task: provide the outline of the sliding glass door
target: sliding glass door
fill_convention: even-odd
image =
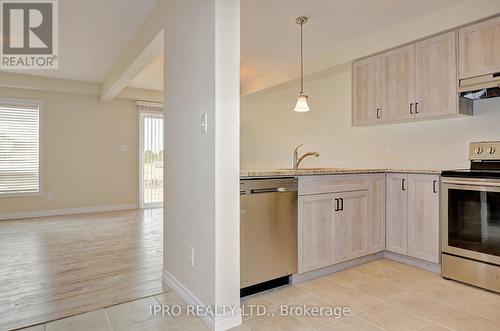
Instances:
[[[164,168],[164,129],[163,108],[139,106],[140,114],[140,151],[139,155],[140,169],[140,208],[159,207],[163,206]]]

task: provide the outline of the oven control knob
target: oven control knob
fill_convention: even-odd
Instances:
[[[476,154],[482,154],[483,150],[483,148],[481,147],[476,147],[474,151]]]
[[[494,154],[496,150],[493,146],[489,147],[488,146],[487,153],[492,154]]]

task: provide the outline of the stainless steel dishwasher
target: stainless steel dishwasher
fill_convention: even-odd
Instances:
[[[272,282],[279,279],[288,281],[288,276],[297,272],[297,178],[276,178],[271,179],[256,179],[240,180],[240,208],[241,212],[240,227],[240,288],[257,287],[261,284],[267,283],[272,285]]]

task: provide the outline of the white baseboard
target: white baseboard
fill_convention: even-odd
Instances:
[[[0,213],[0,220],[8,220],[30,218],[65,215],[80,214],[98,212],[102,212],[124,210],[137,209],[139,204],[123,204],[121,205],[110,205],[100,206],[86,207],[72,208],[62,209],[48,210],[30,211],[22,212],[4,213]]]
[[[439,274],[441,274],[441,265],[439,264],[429,262],[413,258],[408,256],[395,253],[387,251],[384,251],[384,257],[388,259],[394,260],[394,261],[406,264],[422,269]]]
[[[330,266],[315,270],[298,274],[291,275],[291,284],[297,284],[317,278],[340,271],[358,266],[359,265],[374,261],[383,258],[383,252],[381,252],[365,256],[344,262]]]
[[[241,309],[237,309],[239,310],[235,314],[224,316],[217,316],[215,320],[215,325],[214,330],[217,331],[224,331],[241,325],[242,323],[242,318]]]
[[[199,317],[204,321],[204,322],[211,330],[218,331],[223,331],[241,325],[242,321],[241,309],[238,309],[234,314],[226,316],[215,316],[206,314]],[[204,306],[200,299],[198,298],[181,283],[177,278],[167,271],[168,270],[163,269],[163,282],[177,293],[185,303],[189,305],[193,305]]]

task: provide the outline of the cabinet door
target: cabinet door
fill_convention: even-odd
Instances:
[[[320,195],[299,196],[298,210],[299,214],[298,221],[298,262],[298,272],[304,272],[331,265],[336,262],[335,251],[334,247],[337,235],[335,225],[334,198],[332,194],[318,194]]]
[[[372,177],[370,180],[370,195],[368,211],[369,218],[368,219],[368,253],[375,253],[385,250],[385,180],[385,175],[378,175]]]
[[[382,117],[382,112],[380,108],[381,88],[381,56],[376,56],[370,58],[358,61],[353,64],[353,72],[352,76],[353,82],[353,96],[352,100],[353,104],[353,125],[360,125],[374,123],[380,121]]]
[[[408,175],[408,255],[412,257],[435,263],[439,263],[439,195],[438,191],[439,187],[439,176],[431,175]]]
[[[450,32],[417,43],[415,47],[415,97],[414,110],[417,117],[427,117],[456,114],[457,112],[457,94],[456,87],[457,83],[456,74],[456,32]]]
[[[410,109],[410,105],[413,101],[414,97],[414,44],[391,51],[387,52],[381,55],[382,59],[382,102],[381,106],[384,118],[384,120],[403,120],[408,119],[414,116],[414,110]]]
[[[343,261],[353,259],[362,256],[367,255],[368,239],[368,210],[369,190],[348,192],[338,194],[340,201],[340,210],[335,213],[341,216],[335,221],[340,233],[340,245],[338,249],[340,257]]]
[[[495,18],[459,29],[459,78],[461,79],[493,73],[500,72],[500,17]]]
[[[408,184],[408,176],[405,174],[388,174],[387,177],[386,188],[387,192],[386,219],[386,250],[405,255],[407,254],[407,220],[408,196],[407,192]]]

